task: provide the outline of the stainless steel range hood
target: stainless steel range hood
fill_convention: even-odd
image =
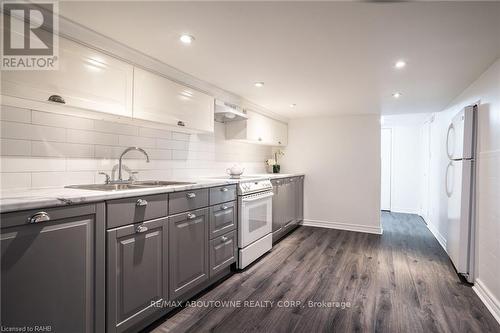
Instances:
[[[215,107],[214,116],[216,121],[221,122],[226,122],[233,121],[244,120],[248,119],[245,110],[238,106],[237,105],[228,103],[221,100],[215,100]]]

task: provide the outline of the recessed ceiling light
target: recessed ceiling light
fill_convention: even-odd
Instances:
[[[406,66],[406,62],[404,60],[400,60],[396,62],[394,66],[397,69],[401,69],[405,67]]]
[[[398,92],[396,92],[392,94],[393,97],[397,99],[401,97],[402,95],[402,93]]]
[[[255,82],[254,85],[255,87],[259,87],[259,88],[264,86],[264,82]]]
[[[292,108],[295,108],[297,106],[295,105],[297,104],[294,103],[290,104],[291,109]]]
[[[186,34],[184,34],[179,37],[181,38],[179,38],[182,43],[187,44],[191,44],[194,40],[195,38],[193,36]]]

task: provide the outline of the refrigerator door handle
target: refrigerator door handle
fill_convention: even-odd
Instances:
[[[453,150],[450,154],[449,148],[450,138],[450,133],[454,133],[452,134],[455,135],[455,129],[453,123],[451,123],[448,128],[446,140],[446,151],[447,155],[450,160],[453,160]],[[453,148],[455,148],[455,144],[454,139],[453,137]]]
[[[452,177],[452,185],[450,190],[449,188],[449,183],[448,179],[449,179],[450,168],[452,168],[453,168],[453,161],[450,161],[447,166],[446,170],[445,179],[445,188],[448,199],[449,198],[452,196],[453,192],[453,181],[454,177]],[[453,171],[453,169],[452,169],[452,173]]]

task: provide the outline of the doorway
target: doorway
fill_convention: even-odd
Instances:
[[[391,211],[391,191],[392,157],[392,128],[382,128],[381,131],[381,210]]]

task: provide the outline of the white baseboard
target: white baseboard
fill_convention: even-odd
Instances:
[[[500,323],[500,302],[490,291],[482,282],[480,279],[476,279],[472,288],[491,313],[498,323]]]
[[[320,227],[324,228],[337,229],[351,231],[368,233],[377,234],[382,234],[383,231],[381,227],[376,227],[353,224],[341,223],[335,222],[304,219],[301,224],[305,226]]]
[[[426,223],[427,227],[435,237],[438,241],[442,248],[447,252],[447,242],[445,237],[441,234],[440,233],[434,225],[428,221]]]

